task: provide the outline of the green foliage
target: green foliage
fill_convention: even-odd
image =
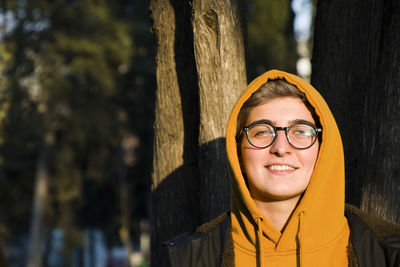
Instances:
[[[47,158],[50,176],[50,196],[46,214],[46,225],[48,229],[60,227],[66,231],[69,247],[80,246],[81,230],[85,227],[96,227],[108,231],[107,240],[115,240],[116,228],[120,228],[119,188],[122,173],[127,173],[126,183],[133,201],[131,216],[145,216],[145,196],[136,197],[134,189],[147,190],[152,155],[151,142],[154,107],[154,62],[153,41],[149,28],[145,3],[134,3],[130,1],[92,0],[73,1],[59,0],[51,1],[40,0],[36,1],[5,1],[2,12],[9,11],[20,15],[15,17],[16,26],[0,44],[0,60],[1,82],[0,87],[0,195],[3,214],[0,218],[0,231],[9,232],[9,237],[27,234],[32,202],[33,185],[38,157],[43,150],[47,151]],[[137,159],[130,165],[124,164],[122,156],[122,141],[128,136],[134,136],[138,140],[134,153]]]
[[[247,0],[247,11],[246,15],[247,21],[248,45],[248,51],[247,55],[248,63],[248,73],[250,80],[268,70],[274,68],[296,73],[296,60],[297,56],[296,47],[293,30],[293,13],[291,9],[291,0],[284,1],[264,0]]]

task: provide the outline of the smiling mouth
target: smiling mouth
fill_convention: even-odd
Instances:
[[[267,165],[267,169],[274,171],[280,171],[295,170],[295,168],[291,166],[287,165],[269,165],[268,167]]]

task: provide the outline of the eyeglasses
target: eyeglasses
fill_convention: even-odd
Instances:
[[[318,134],[322,132],[322,129],[305,123],[297,123],[292,125],[288,127],[274,127],[268,123],[262,122],[257,122],[242,129],[246,132],[247,141],[254,147],[259,148],[265,148],[273,144],[275,140],[277,135],[277,131],[281,130],[285,131],[286,137],[289,143],[294,147],[298,149],[306,149],[312,146],[317,140]]]

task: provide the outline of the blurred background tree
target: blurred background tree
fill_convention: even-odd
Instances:
[[[102,229],[108,247],[122,243],[130,253],[138,244],[138,229],[140,220],[147,217],[147,192],[152,154],[151,150],[154,97],[154,53],[151,48],[153,40],[149,30],[145,3],[132,3],[128,1],[3,1],[1,12],[3,20],[1,55],[2,60],[1,109],[0,175],[2,207],[1,219],[2,243],[10,245],[22,238],[21,242],[25,242],[30,224],[34,225],[34,218],[42,218],[38,243],[51,244],[51,229],[62,229],[64,237],[62,262],[69,267],[73,258],[81,258],[85,229]],[[39,192],[34,190],[39,174],[47,173],[46,187]],[[32,210],[32,198],[44,201],[42,210]],[[33,259],[36,252],[27,260],[40,267],[40,259]],[[40,251],[40,246],[33,244],[32,248]]]
[[[294,31],[294,13],[291,7],[292,0],[277,1],[271,0],[246,0],[247,8],[245,11],[245,15],[247,23],[247,64],[248,80],[250,81],[270,69],[279,69],[292,73],[296,73],[296,64],[298,57],[296,46],[296,41]]]

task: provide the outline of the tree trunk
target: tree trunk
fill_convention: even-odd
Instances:
[[[120,207],[121,213],[120,217],[121,225],[119,231],[119,235],[125,250],[127,266],[132,267],[134,266],[131,260],[133,253],[133,249],[130,229],[131,223],[130,216],[131,218],[130,211],[129,200],[131,189],[127,180],[127,168],[121,163],[120,171],[119,176],[120,188],[119,192],[120,196]]]
[[[161,243],[177,234],[187,231],[193,231],[201,223],[229,208],[229,183],[227,179],[225,156],[224,130],[230,111],[240,92],[244,88],[246,83],[243,44],[237,0],[213,1],[152,0],[150,4],[151,16],[153,20],[153,30],[158,48],[157,55],[157,82],[154,149],[152,197],[152,262],[152,266],[167,266],[167,254]]]
[[[43,148],[39,157],[37,165],[37,170],[35,180],[35,187],[33,199],[33,206],[31,223],[29,247],[27,263],[27,267],[38,267],[42,266],[42,259],[43,253],[42,249],[43,241],[43,218],[45,210],[45,206],[47,201],[48,191],[48,175],[46,155],[46,149]]]
[[[222,212],[228,210],[230,206],[230,186],[227,168],[224,137],[226,124],[234,104],[243,90],[246,86],[246,75],[242,28],[239,12],[238,0],[230,0],[212,1],[208,0],[193,0],[193,7],[194,12],[193,19],[195,62],[197,67],[200,97],[199,160],[201,222],[205,222],[217,216]]]
[[[320,91],[330,106],[341,130],[344,145],[346,164],[346,197],[348,202],[358,205],[364,210],[388,220],[400,222],[400,155],[399,151],[400,143],[398,116],[400,112],[400,37],[400,2],[396,0],[365,0],[348,1],[340,0],[335,2],[329,1],[318,1],[315,29],[314,47],[312,64],[313,68],[312,82]]]
[[[197,78],[194,59],[193,44],[193,34],[190,21],[191,8],[188,1],[178,0],[173,1],[165,0],[151,0],[150,5],[151,14],[153,21],[152,29],[156,40],[157,48],[156,62],[157,66],[157,80],[156,103],[154,130],[154,147],[152,180],[151,253],[151,266],[167,266],[167,253],[162,243],[177,234],[186,231],[193,231],[200,222],[199,202],[198,155],[199,105]]]

